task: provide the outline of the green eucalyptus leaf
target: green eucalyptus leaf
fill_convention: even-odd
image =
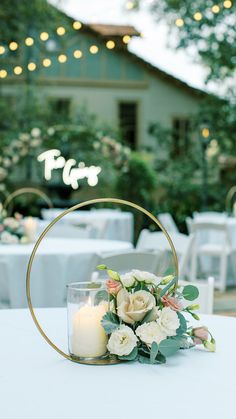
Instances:
[[[120,326],[119,317],[115,314],[111,312],[107,312],[103,317],[101,321],[101,323],[104,329],[106,334],[108,335],[110,334]]]
[[[192,285],[188,285],[184,287],[182,293],[183,296],[186,300],[191,301],[195,300],[199,295],[199,291],[198,288]]]
[[[158,344],[155,342],[153,342],[151,348],[150,357],[150,361],[153,365],[155,362],[155,360],[158,353]]]
[[[166,357],[170,356],[176,353],[180,348],[179,342],[176,340],[169,338],[166,339],[160,342],[159,346],[159,350],[163,356],[164,355]]]
[[[162,354],[159,352],[156,357],[156,362],[159,363],[163,364],[166,363],[166,357]]]
[[[149,364],[151,363],[150,358],[142,355],[139,355],[138,360],[140,363],[145,364]]]
[[[138,354],[138,349],[136,346],[129,355],[123,356],[121,356],[117,357],[121,360],[133,361],[137,358]]]
[[[170,281],[166,287],[164,287],[160,293],[160,297],[163,297],[172,286],[175,285],[176,281],[177,283],[177,277],[174,277],[172,281]]]
[[[178,336],[179,335],[183,335],[182,334],[186,333],[187,329],[187,322],[184,316],[179,312],[177,312],[178,317],[180,322],[180,325],[176,332]]]
[[[152,310],[148,311],[144,318],[143,319],[141,323],[141,324],[148,323],[148,322],[153,321],[154,317],[156,311],[154,307]]]
[[[100,302],[105,301],[109,301],[110,297],[109,299],[109,293],[105,290],[101,290],[97,292],[95,296],[94,303],[95,305],[99,305]]]

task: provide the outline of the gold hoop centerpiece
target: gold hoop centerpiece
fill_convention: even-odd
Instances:
[[[3,210],[7,210],[7,209],[14,199],[19,196],[25,194],[32,194],[36,195],[44,200],[44,201],[51,210],[53,208],[53,204],[51,200],[47,195],[47,194],[40,190],[36,188],[31,188],[25,187],[27,188],[22,188],[18,189],[10,194],[6,199],[3,204]]]
[[[66,210],[53,220],[47,227],[43,232],[37,241],[33,249],[29,262],[27,270],[26,283],[26,289],[28,305],[32,318],[37,328],[42,336],[51,347],[61,355],[65,358],[74,362],[85,364],[98,365],[102,365],[115,364],[123,361],[119,360],[111,357],[102,359],[94,360],[79,360],[66,353],[52,342],[44,331],[39,322],[34,311],[31,296],[31,288],[30,284],[31,278],[31,273],[32,267],[36,253],[40,244],[47,234],[55,224],[68,214],[74,211],[82,208],[86,206],[95,204],[100,203],[110,203],[124,205],[135,209],[141,212],[151,219],[161,230],[164,234],[167,239],[171,249],[175,270],[175,276],[177,279],[174,286],[177,287],[178,281],[178,261],[176,251],[173,243],[167,231],[155,216],[145,209],[138,205],[132,202],[121,199],[115,198],[99,198],[80,203]]]

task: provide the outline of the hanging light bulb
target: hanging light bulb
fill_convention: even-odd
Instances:
[[[131,38],[129,35],[124,35],[122,39],[123,41],[123,43],[128,44],[130,42]]]
[[[181,18],[177,18],[175,21],[175,25],[178,27],[182,27],[184,24],[184,20]]]
[[[74,58],[78,59],[82,58],[83,53],[82,52],[81,50],[75,50],[73,54],[74,56]]]
[[[30,64],[29,62],[27,67],[29,71],[35,71],[37,66],[36,65],[34,62],[30,62]]]
[[[11,43],[10,41],[9,48],[12,52],[13,51],[17,50],[19,45],[18,44],[17,42],[13,41]]]
[[[45,60],[44,58],[42,63],[44,67],[47,67],[51,66],[51,62],[52,64],[51,59],[47,58],[45,58]]]
[[[63,36],[64,35],[66,31],[64,27],[61,26],[57,28],[56,31],[59,36]]]
[[[58,61],[61,63],[65,63],[67,60],[67,56],[64,54],[60,54],[58,57]]]
[[[107,40],[106,46],[109,50],[110,48],[110,50],[115,48],[115,42],[113,40],[109,40],[108,42]]]
[[[89,50],[90,50],[90,53],[93,54],[97,54],[99,50],[99,49],[96,45],[92,45]]]
[[[80,30],[82,26],[81,22],[78,21],[74,21],[73,24],[73,28],[76,30]]]
[[[49,37],[49,34],[46,32],[42,32],[40,35],[40,39],[43,41],[47,41]]]
[[[193,17],[195,17],[193,18],[197,21],[201,21],[203,16],[202,15],[200,12],[196,12]]]
[[[0,78],[2,78],[2,79],[7,77],[8,74],[6,70],[5,69],[1,69],[3,70],[0,70]]]
[[[15,69],[13,70],[16,75],[18,75],[22,74],[23,70],[21,66],[17,66],[13,68]]]
[[[28,46],[32,46],[34,43],[34,39],[31,37],[27,37],[25,40],[25,45]]]
[[[4,54],[5,52],[5,47],[4,46],[0,46],[0,55]]]

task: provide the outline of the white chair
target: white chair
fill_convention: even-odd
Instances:
[[[137,242],[136,249],[144,251],[145,250],[159,250],[161,251],[166,250],[170,250],[170,246],[168,241],[163,232],[151,232],[145,228],[141,232]],[[181,233],[172,233],[171,238],[175,247],[176,251],[179,256],[185,253],[189,244],[189,236],[185,235]]]
[[[161,256],[159,252],[156,253],[138,252],[134,250],[129,252],[121,253],[118,254],[116,253],[106,256],[101,256],[98,264],[104,264],[114,270],[122,274],[132,270],[133,269],[137,269],[153,273],[158,274],[158,268],[161,261]],[[99,272],[99,276],[105,276],[101,270],[101,275]]]
[[[208,279],[204,281],[205,280],[198,280],[194,283],[191,284],[194,285],[198,288],[199,292],[199,297],[195,300],[194,300],[193,304],[199,304],[200,306],[199,310],[195,311],[198,313],[205,314],[212,314],[213,310],[214,298],[214,278],[212,277],[208,277]],[[179,285],[189,285],[189,282],[185,281],[179,281]],[[185,300],[185,306],[191,305],[191,302]]]
[[[191,255],[193,247],[194,240],[194,236],[192,233],[189,237],[188,245],[187,246],[182,254],[179,259],[179,277],[181,280],[188,279],[188,281],[190,277],[191,261]]]
[[[191,275],[190,277],[191,281],[195,281],[198,275],[198,264],[203,257],[207,257],[212,263],[215,258],[219,260],[218,278],[215,282],[215,286],[220,290],[224,291],[226,287],[226,282],[228,262],[228,257],[231,252],[230,242],[229,240],[227,227],[225,223],[203,222],[195,222],[193,226],[194,236],[194,241],[192,253],[191,268]],[[213,262],[210,271],[212,273],[215,266]]]
[[[193,218],[200,221],[204,219],[215,221],[217,219],[222,220],[226,220],[227,216],[228,215],[224,212],[208,211],[204,211],[206,212],[194,212],[193,214]]]
[[[10,304],[10,296],[8,284],[9,279],[8,277],[8,273],[7,264],[3,261],[1,261],[0,264],[0,308],[9,308]]]
[[[52,238],[90,238],[92,234],[92,228],[90,227],[85,227],[85,228],[72,225],[64,223],[58,224],[57,222],[51,229],[48,233],[47,237]],[[48,224],[47,222],[46,226],[40,225],[40,230],[38,234],[44,230]]]
[[[192,234],[193,230],[193,219],[190,217],[186,217],[185,223],[186,221],[187,228],[189,235]]]
[[[179,232],[178,228],[171,214],[169,213],[162,213],[157,215],[158,220],[160,220],[160,221],[164,227],[167,231],[169,233],[175,233]]]

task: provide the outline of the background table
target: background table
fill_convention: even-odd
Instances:
[[[207,324],[217,339],[217,353],[209,353],[198,348],[187,351],[181,351],[176,355],[168,359],[167,364],[150,366],[137,363],[122,364],[111,366],[85,366],[68,361],[52,350],[42,338],[33,323],[28,310],[1,310],[0,317],[1,343],[0,348],[1,369],[0,373],[1,417],[5,419],[63,419],[68,418],[105,419],[109,417],[113,419],[175,418],[191,417],[191,419],[208,418],[213,419],[232,419],[236,416],[235,397],[235,384],[236,368],[235,357],[236,335],[236,319],[216,316],[202,316],[201,324]],[[53,328],[57,336],[63,335],[63,331],[66,326],[66,313],[61,309],[40,310],[42,318]]]
[[[91,225],[95,227],[101,225],[101,222],[104,226],[104,232],[103,239],[120,240],[133,242],[133,214],[130,212],[123,212],[118,210],[106,209],[102,209],[100,210],[82,211],[80,210],[70,213],[61,220],[61,222],[67,222],[72,224],[76,224],[83,223]],[[51,221],[63,212],[63,209],[44,209],[42,212],[43,218],[46,220]]]
[[[95,269],[99,261],[99,253],[103,254],[109,252],[118,252],[132,248],[132,244],[128,242],[106,240],[86,239],[45,239],[39,246],[32,269],[32,294],[33,304],[38,307],[59,307],[64,304],[66,284],[70,282],[85,281],[91,279],[91,274]],[[3,299],[3,293],[9,293],[9,298],[11,307],[16,308],[27,307],[25,286],[27,265],[33,248],[32,244],[29,245],[0,245],[0,265],[1,273],[0,300]]]

